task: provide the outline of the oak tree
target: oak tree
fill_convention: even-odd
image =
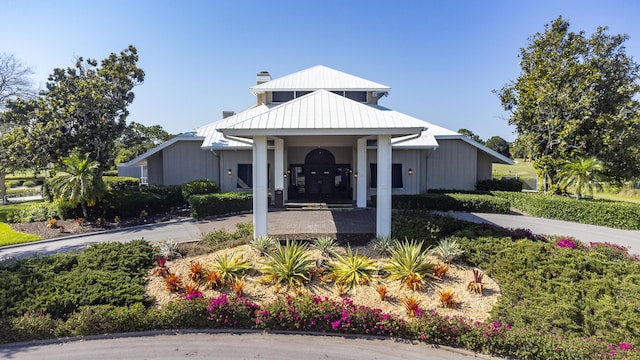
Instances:
[[[640,67],[625,51],[624,42],[628,39],[628,35],[609,35],[606,27],[600,27],[589,37],[582,31],[576,33],[569,31],[569,22],[559,17],[545,26],[545,31],[532,36],[527,46],[520,50],[521,73],[516,80],[496,91],[504,108],[511,113],[509,123],[516,126],[516,131],[531,141],[533,157],[539,173],[545,172],[553,184],[558,185],[560,171],[565,161],[585,157],[596,157],[604,163],[606,177],[619,182],[640,175],[640,126],[639,105],[636,97],[640,89],[638,78]]]
[[[138,56],[136,47],[130,46],[118,54],[112,53],[98,64],[97,60],[78,58],[74,67],[63,69],[57,67],[49,77],[45,88],[37,99],[28,101],[18,100],[9,102],[8,107],[27,125],[29,136],[24,140],[32,148],[37,148],[38,159],[39,163],[51,162],[57,165],[74,151],[89,155],[92,160],[99,162],[99,173],[111,167],[116,156],[115,142],[126,128],[126,119],[129,114],[128,107],[134,99],[133,87],[144,82],[144,71],[137,66]]]

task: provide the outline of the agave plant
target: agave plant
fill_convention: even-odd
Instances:
[[[381,236],[377,237],[371,241],[371,245],[373,246],[373,249],[379,251],[384,254],[390,254],[396,240],[395,240],[390,236]]]
[[[324,235],[315,239],[313,244],[317,249],[321,251],[323,256],[332,257],[335,253],[335,251],[338,246],[337,242],[331,236]]]
[[[287,241],[285,245],[277,244],[275,250],[271,253],[267,255],[267,260],[259,270],[264,274],[266,280],[280,284],[285,282],[290,286],[302,284],[303,281],[308,281],[310,272],[314,268],[315,262],[307,252],[307,245],[294,242]]]
[[[273,238],[269,236],[259,236],[251,241],[249,245],[254,249],[258,251],[262,256],[266,256],[269,252],[275,248],[277,241]]]
[[[357,250],[353,252],[349,245],[345,258],[339,254],[335,254],[336,260],[328,265],[336,276],[336,282],[343,284],[347,289],[351,289],[357,285],[362,284],[368,284],[371,277],[371,272],[376,271],[377,267],[375,261],[365,256],[359,256]]]
[[[460,244],[454,239],[446,238],[440,240],[437,247],[435,249],[435,254],[443,261],[448,264],[452,261],[457,257],[463,254],[465,252],[461,248]]]
[[[247,270],[251,269],[251,265],[240,256],[233,254],[226,254],[224,255],[220,255],[215,258],[211,266],[214,271],[218,273],[221,282],[225,284],[230,284],[237,278],[244,274]]]
[[[410,289],[415,290],[419,289],[424,281],[427,277],[438,279],[433,275],[434,269],[434,265],[426,259],[432,254],[430,249],[423,249],[423,242],[410,241],[406,240],[403,242],[395,241],[393,246],[390,250],[390,254],[391,258],[386,261],[383,270],[389,273],[388,277],[393,280],[399,280],[406,284]]]
[[[181,255],[178,251],[178,243],[174,241],[168,240],[158,242],[157,247],[157,254],[164,257],[168,259],[176,258],[177,257],[181,257]]]

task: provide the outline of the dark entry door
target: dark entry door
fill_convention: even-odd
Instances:
[[[335,187],[335,157],[331,152],[325,149],[320,148],[311,151],[306,155],[304,168],[305,176],[305,192],[312,197],[328,197],[332,195]]]

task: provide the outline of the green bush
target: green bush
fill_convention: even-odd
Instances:
[[[151,246],[141,239],[124,244],[120,243],[104,243],[91,246],[77,255],[61,254],[40,258],[29,258],[4,266],[0,266],[0,313],[4,316],[15,316],[28,312],[32,313],[39,312],[48,314],[55,318],[62,318],[72,313],[82,306],[108,304],[118,306],[131,305],[137,303],[149,304],[150,300],[144,293],[145,274],[154,264],[154,255]]]
[[[134,177],[107,176],[103,176],[103,180],[105,184],[106,189],[109,190],[115,191],[127,189],[138,189],[139,185],[139,179]]]
[[[518,192],[522,191],[523,187],[523,182],[519,179],[506,179],[494,179],[484,180],[478,181],[476,185],[476,189],[480,191],[503,191]]]
[[[36,186],[36,182],[33,180],[28,180],[23,182],[22,186],[28,187],[32,187]]]
[[[510,238],[485,237],[476,239],[457,238],[465,250],[466,261],[483,269],[501,285],[502,295],[491,313],[492,319],[520,327],[568,336],[585,337],[598,337],[615,344],[623,342],[640,346],[640,314],[640,263],[631,259],[612,261],[607,254],[597,251],[564,248],[547,243],[522,240],[515,241]]]
[[[459,193],[437,194],[428,193],[419,195],[392,195],[392,208],[397,209],[432,210],[441,211],[460,211],[475,212],[498,213],[509,213],[510,209],[510,205],[509,201],[491,195],[481,194],[463,194]],[[376,197],[372,196],[372,204],[376,204]]]
[[[218,192],[218,188],[215,181],[203,180],[195,180],[183,185],[182,186],[182,194],[185,200],[194,195],[200,195],[216,193]]]
[[[33,222],[46,221],[53,218],[60,219],[66,218],[60,208],[59,203],[44,203],[40,202],[32,205],[16,208],[8,212],[6,216],[8,222],[13,223],[20,223]]]
[[[141,190],[143,192],[147,192],[161,196],[165,207],[181,207],[187,204],[186,199],[182,194],[182,186],[178,185],[169,185],[165,186],[149,185],[151,186],[142,187]]]
[[[146,307],[141,303],[134,303],[128,306],[99,305],[87,306],[83,306],[69,316],[67,320],[56,329],[56,335],[60,337],[65,336],[81,336],[96,335],[108,333],[117,333],[141,331],[150,329],[148,320]]]
[[[633,230],[640,230],[640,204],[602,200],[578,199],[562,196],[537,193],[494,192],[495,196],[503,198],[511,202],[512,206],[533,216],[596,225]]]
[[[232,192],[234,193],[227,193],[199,195],[193,195],[188,199],[191,210],[191,216],[195,218],[202,218],[210,216],[228,214],[247,211],[252,211],[253,198],[251,193]]]

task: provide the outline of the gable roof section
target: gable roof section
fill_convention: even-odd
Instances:
[[[297,135],[375,135],[379,134],[400,135],[416,134],[423,130],[427,124],[423,121],[404,114],[381,107],[364,104],[330,92],[325,90],[318,90],[306,95],[270,108],[266,111],[231,122],[220,123],[217,129],[228,135],[237,136],[265,135],[272,136]]]
[[[203,128],[198,128],[191,132],[185,133],[180,134],[157,146],[140,155],[126,163],[122,164],[122,166],[132,166],[145,165],[147,158],[157,153],[179,141],[203,141],[205,138],[200,130]]]
[[[349,74],[320,65],[291,74],[251,87],[251,91],[255,94],[271,91],[316,90],[322,89],[329,90],[362,91],[373,91],[388,92],[390,87]]]

